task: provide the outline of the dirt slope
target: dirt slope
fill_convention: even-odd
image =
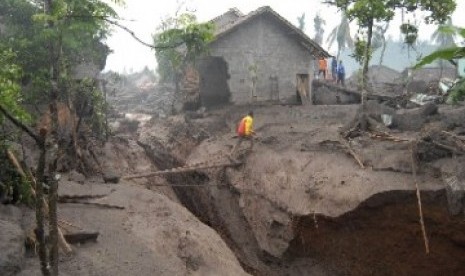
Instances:
[[[95,195],[108,194],[108,197],[93,201],[126,207],[124,210],[107,209],[99,207],[75,204],[60,204],[60,217],[73,224],[89,231],[100,231],[97,244],[86,244],[75,248],[75,256],[63,256],[60,265],[61,275],[212,275],[246,275],[232,251],[215,231],[203,223],[184,207],[168,197],[175,197],[166,189],[151,191],[145,187],[146,181],[124,182],[117,184],[104,184],[99,178],[86,180],[83,185],[68,180],[66,175],[60,183],[60,194],[74,195],[87,194]],[[122,151],[120,142],[114,142],[107,145],[106,149],[109,162],[103,166],[110,166],[119,173],[132,173],[154,167],[150,161],[145,162],[143,156],[139,154],[144,150],[131,142],[125,141],[126,149]],[[38,260],[29,258],[27,269],[19,275],[34,275],[38,273]],[[25,220],[33,222],[32,214]]]

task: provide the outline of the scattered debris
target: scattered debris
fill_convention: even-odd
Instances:
[[[363,162],[360,156],[356,153],[355,152],[350,145],[350,142],[346,141],[343,137],[340,137],[340,141],[346,148],[348,152],[357,162],[362,169],[366,168],[365,167]]]

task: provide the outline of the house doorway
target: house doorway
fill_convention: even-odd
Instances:
[[[226,61],[221,57],[217,57],[209,56],[211,57],[206,57],[198,62],[197,66],[200,74],[200,99],[202,106],[210,107],[227,104],[230,98],[230,92],[228,84],[229,75],[228,70],[228,65]]]
[[[307,74],[297,74],[296,83],[296,93],[297,103],[305,105],[308,101],[309,97],[309,75]]]

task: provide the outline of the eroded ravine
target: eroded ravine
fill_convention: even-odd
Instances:
[[[252,185],[250,173],[247,163],[237,168],[206,170],[172,175],[167,178],[180,202],[203,222],[217,231],[236,255],[246,271],[254,275],[365,275],[422,274],[426,275],[449,274],[463,274],[462,263],[465,224],[461,218],[451,217],[447,210],[447,202],[443,189],[428,190],[422,193],[427,231],[431,246],[431,254],[425,255],[419,222],[416,197],[413,190],[387,190],[374,193],[363,200],[354,208],[350,208],[336,216],[331,216],[314,213],[300,214],[289,210],[269,196],[243,188],[238,182],[243,181],[243,185]],[[157,139],[146,139],[139,142],[155,165],[161,170],[182,166],[197,161],[190,156],[193,152],[206,149],[197,147],[207,138],[210,147],[216,142],[214,137],[199,139],[192,133],[182,133],[176,132],[176,136],[179,141],[174,147]],[[310,199],[319,200],[319,196],[310,194]],[[256,232],[260,227],[265,229],[263,233]],[[184,184],[193,186],[176,186],[176,184]]]
[[[426,254],[421,230],[418,217],[418,208],[415,193],[402,191],[393,191],[371,197],[356,209],[337,218],[307,216],[300,218],[294,222],[294,230],[297,234],[286,254],[290,256],[307,256],[317,258],[336,275],[463,275],[465,271],[463,264],[465,257],[463,253],[465,242],[465,223],[462,218],[449,216],[446,204],[445,191],[439,191],[422,193],[424,216],[430,249],[430,253]]]

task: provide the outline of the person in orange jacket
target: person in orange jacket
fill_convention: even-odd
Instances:
[[[319,63],[319,65],[318,78],[322,72],[323,74],[323,79],[326,79],[327,66],[327,62],[325,58],[320,58]]]
[[[238,141],[234,147],[233,148],[229,156],[232,157],[232,155],[244,140],[250,141],[250,150],[254,149],[253,148],[253,135],[255,135],[255,133],[253,129],[253,118],[254,116],[253,111],[249,111],[248,115],[242,118],[239,124],[237,129]]]

